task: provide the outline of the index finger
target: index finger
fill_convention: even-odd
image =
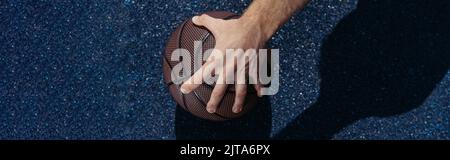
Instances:
[[[202,84],[203,80],[203,74],[208,74],[212,71],[211,70],[210,68],[214,65],[212,65],[213,61],[208,61],[187,80],[181,85],[180,90],[183,94],[188,94]]]

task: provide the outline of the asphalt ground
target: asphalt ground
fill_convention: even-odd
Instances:
[[[176,111],[176,106],[162,81],[161,58],[166,40],[172,31],[185,19],[206,11],[219,10],[241,13],[250,4],[249,0],[194,0],[190,1],[174,0],[95,0],[0,0],[0,139],[151,139],[202,138],[211,139],[222,138],[247,139],[251,138],[338,139],[450,139],[450,48],[450,32],[449,3],[445,1],[401,1],[375,0],[365,1],[347,0],[313,1],[305,10],[295,15],[269,42],[269,47],[280,49],[281,76],[279,93],[269,97],[265,105],[248,116],[234,122],[216,123],[199,120],[180,110]],[[230,131],[213,130],[222,126]]]

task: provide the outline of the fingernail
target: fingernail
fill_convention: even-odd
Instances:
[[[185,89],[181,87],[180,90],[183,94],[188,94],[189,92]]]
[[[207,107],[207,111],[210,113],[215,113],[216,111],[215,107]]]
[[[198,16],[194,16],[192,19],[193,22],[196,23],[198,19]]]
[[[233,110],[234,113],[238,113],[241,112],[242,108],[236,107],[234,107]]]
[[[262,97],[261,91],[257,91],[257,95],[258,97]]]

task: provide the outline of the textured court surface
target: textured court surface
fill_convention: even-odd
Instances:
[[[175,139],[175,105],[162,82],[162,76],[160,58],[167,38],[177,25],[190,16],[209,10],[223,10],[241,13],[250,2],[246,0],[229,0],[225,1],[207,0],[184,1],[180,0],[98,0],[94,1],[82,0],[0,0],[0,139]],[[275,135],[305,110],[316,102],[319,96],[321,77],[319,73],[319,66],[322,42],[342,19],[357,8],[357,0],[338,0],[324,1],[316,0],[302,12],[298,14],[285,25],[272,40],[270,46],[281,49],[281,91],[271,98],[271,135]],[[419,105],[400,113],[389,116],[361,118],[345,126],[333,135],[333,139],[450,139],[450,70],[446,69],[430,92]],[[448,64],[448,56],[443,56],[444,63]],[[406,1],[404,5],[408,6],[411,1]],[[389,64],[377,64],[383,66]]]

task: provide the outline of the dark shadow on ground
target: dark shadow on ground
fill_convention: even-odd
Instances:
[[[271,113],[270,100],[266,97],[262,97],[258,102],[258,104],[253,111],[250,112],[240,118],[223,122],[218,122],[207,120],[201,119],[192,115],[181,108],[182,107],[177,106],[175,120],[175,133],[177,139],[185,139],[189,140],[196,139],[238,139],[269,139],[271,130],[272,120]]]
[[[321,51],[320,73],[321,79],[320,88],[321,92],[317,101],[294,120],[284,129],[273,138],[278,139],[330,139],[343,128],[359,120],[372,116],[381,117],[393,116],[407,112],[420,106],[448,71],[450,66],[450,0],[423,0],[419,1],[395,0],[361,0],[356,9],[342,20],[324,42]]]

